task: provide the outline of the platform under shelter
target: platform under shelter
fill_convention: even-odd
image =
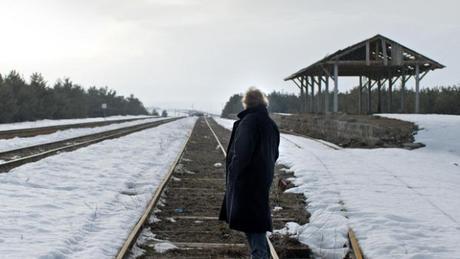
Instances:
[[[330,112],[330,80],[332,84],[332,112],[338,112],[339,103],[338,96],[340,77],[359,77],[359,93],[358,110],[360,114],[365,110],[369,113],[373,113],[372,108],[372,89],[377,86],[378,98],[377,113],[384,112],[392,112],[392,93],[398,82],[400,82],[401,92],[400,105],[400,112],[405,112],[405,94],[407,82],[413,77],[415,84],[415,113],[420,113],[420,82],[429,71],[446,67],[441,64],[380,34],[329,55],[308,67],[304,68],[284,79],[286,81],[292,80],[299,88],[302,102],[301,106],[303,112]],[[386,110],[381,100],[382,88],[386,83],[388,87],[388,106]],[[363,91],[367,91],[367,107],[363,108]]]

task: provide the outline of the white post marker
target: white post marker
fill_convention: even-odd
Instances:
[[[106,117],[106,113],[105,112],[107,108],[107,103],[103,103],[102,102],[101,107],[103,111],[103,117],[105,118]]]

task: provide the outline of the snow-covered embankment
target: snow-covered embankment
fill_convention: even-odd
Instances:
[[[402,149],[344,149],[334,150],[312,139],[282,134],[279,163],[289,166],[295,173],[294,183],[298,186],[288,191],[304,193],[308,203],[307,208],[312,215],[308,224],[300,226],[294,223],[288,224],[290,232],[296,235],[300,241],[309,245],[318,256],[329,258],[340,258],[345,251],[342,247],[346,240],[347,231],[350,226],[355,232],[365,255],[370,258],[460,258],[460,191],[460,169],[459,142],[456,136],[460,130],[459,117],[436,115],[406,115],[404,119],[416,122],[422,130],[416,135],[416,141],[426,143],[425,148],[410,151]],[[228,127],[230,122],[217,119],[218,122]]]

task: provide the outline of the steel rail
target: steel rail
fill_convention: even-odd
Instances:
[[[306,138],[313,141],[317,142],[325,146],[335,150],[339,150],[342,149],[341,147],[323,140],[314,138],[304,135],[286,130],[280,129],[280,131],[281,133],[295,136]],[[298,145],[286,138],[285,139],[296,145]]]
[[[227,155],[226,151],[218,137],[215,132],[212,128],[208,121],[206,117],[204,117],[205,120],[207,125],[211,131],[219,145],[224,157],[228,156]],[[275,259],[279,259],[279,257],[273,245],[268,237],[269,236],[266,236],[267,242],[268,243],[271,256],[271,258]]]
[[[351,247],[356,259],[362,259],[364,258],[362,252],[361,248],[360,247],[357,239],[354,232],[350,227],[349,229],[348,234],[349,240],[350,238]]]
[[[173,118],[171,119],[160,120],[112,130],[87,135],[78,137],[40,145],[36,145],[24,148],[4,152],[0,154],[2,156],[16,152],[26,152],[27,150],[36,149],[52,145],[58,145],[62,144],[64,146],[53,148],[15,159],[9,160],[0,164],[0,173],[5,173],[14,168],[27,163],[36,161],[60,152],[73,150],[109,139],[117,138],[123,136],[146,129],[154,127],[179,119],[180,118]],[[90,138],[92,139],[81,141],[77,141],[85,138]],[[72,144],[65,144],[73,141],[77,142]]]

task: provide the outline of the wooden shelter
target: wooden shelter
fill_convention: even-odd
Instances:
[[[308,67],[304,68],[284,79],[286,81],[292,80],[298,87],[303,101],[301,106],[303,112],[329,112],[329,77],[333,83],[333,112],[338,112],[338,92],[340,76],[353,77],[359,77],[359,113],[363,113],[363,89],[367,89],[367,112],[372,114],[371,103],[371,90],[377,84],[378,96],[377,112],[382,112],[384,108],[381,99],[381,87],[388,82],[388,92],[389,102],[387,111],[391,113],[392,101],[392,92],[396,82],[400,79],[402,92],[401,99],[401,112],[404,112],[404,93],[406,84],[412,76],[415,81],[415,114],[420,112],[420,82],[429,71],[445,67],[443,65],[399,43],[381,35],[377,35],[329,55]],[[324,83],[324,91],[322,88]]]

